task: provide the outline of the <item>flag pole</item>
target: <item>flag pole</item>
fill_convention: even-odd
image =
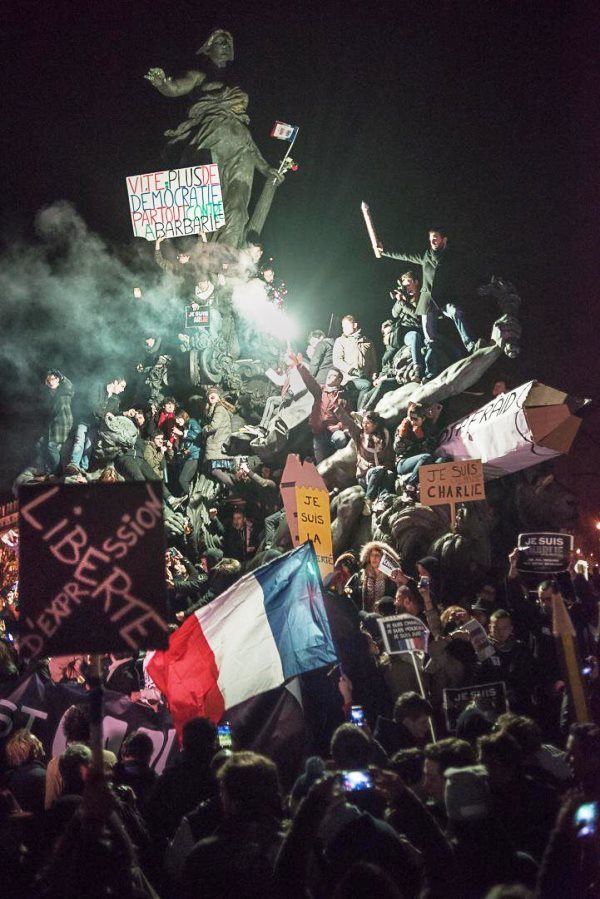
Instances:
[[[283,167],[287,159],[290,154],[299,132],[299,126],[297,126],[295,132],[294,136],[290,142],[286,152],[279,166],[278,170],[278,174],[282,174]]]
[[[418,661],[417,660],[415,651],[409,651],[408,654],[410,655],[414,670],[414,671],[421,695],[423,699],[428,700],[422,679]],[[429,727],[433,742],[436,742],[436,735],[432,718],[429,716]]]
[[[102,681],[102,654],[93,654],[90,659],[89,683],[90,687],[90,747],[92,751],[92,762],[98,779],[103,779],[104,775],[103,752],[103,695],[104,691]]]

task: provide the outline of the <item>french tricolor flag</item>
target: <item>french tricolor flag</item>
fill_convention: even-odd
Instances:
[[[280,121],[276,121],[269,136],[283,140],[294,141],[299,129],[299,126],[294,126]]]
[[[247,575],[216,599],[190,616],[171,636],[168,650],[148,654],[145,667],[148,675],[168,700],[174,724],[179,734],[187,719],[200,715],[219,723],[226,710],[250,698],[279,686],[299,674],[336,662],[337,658],[325,609],[318,566],[312,543],[307,543]]]

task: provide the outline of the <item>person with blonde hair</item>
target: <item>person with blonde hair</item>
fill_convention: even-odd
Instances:
[[[46,770],[43,763],[44,757],[44,751],[40,740],[27,729],[23,728],[14,732],[7,741],[5,748],[5,758],[9,769],[3,778],[2,785],[12,793],[23,811],[41,815],[44,809]]]

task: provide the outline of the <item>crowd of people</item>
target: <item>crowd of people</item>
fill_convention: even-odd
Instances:
[[[574,562],[559,578],[542,581],[534,592],[519,577],[516,549],[508,558],[504,577],[489,573],[472,595],[456,595],[441,575],[439,558],[424,557],[411,572],[392,546],[373,540],[335,559],[333,576],[324,589],[324,600],[340,664],[327,673],[328,691],[317,723],[306,721],[313,754],[289,783],[273,760],[240,744],[234,729],[231,745],[220,745],[214,724],[198,716],[185,723],[178,760],[158,776],[152,769],[153,741],[141,730],[127,735],[117,756],[104,751],[104,779],[93,771],[88,704],[73,705],[62,721],[65,750],[48,759],[38,738],[25,728],[6,735],[0,799],[0,853],[11,896],[127,896],[349,897],[576,897],[600,895],[599,845],[594,816],[600,817],[600,726],[576,723],[552,626],[552,609],[558,599],[566,604],[586,670],[585,687],[594,722],[599,715],[597,654],[599,578]],[[419,499],[419,467],[445,459],[436,452],[436,425],[441,409],[412,403],[393,433],[375,411],[380,397],[400,384],[426,382],[460,354],[477,348],[456,291],[456,262],[443,229],[434,228],[425,254],[383,253],[421,267],[401,274],[389,318],[382,324],[382,358],[353,313],[344,315],[338,337],[313,329],[301,354],[286,346],[260,421],[240,421],[235,397],[217,385],[207,385],[203,396],[172,395],[164,335],[147,335],[144,361],[130,372],[112,372],[82,398],[66,373],[52,368],[45,377],[47,414],[32,463],[17,482],[161,482],[169,547],[165,559],[171,628],[222,594],[246,572],[280,554],[288,544],[279,486],[284,458],[266,462],[232,453],[229,442],[235,431],[261,439],[296,398],[312,395],[312,407],[304,428],[305,455],[319,464],[352,442],[356,451],[355,481],[364,491],[364,516],[374,515],[399,495],[407,504]],[[106,688],[146,703],[152,691],[138,656],[109,656],[105,666]],[[387,653],[379,620],[402,613],[420,619],[429,636],[425,650],[410,655]],[[12,685],[25,673],[10,638],[18,633],[18,592],[13,590],[2,612],[5,637],[0,644],[0,684]],[[467,700],[454,722],[446,715],[445,690],[503,683],[505,708],[492,710]],[[52,672],[46,661],[35,663],[41,677],[86,683],[86,663],[81,658]],[[186,301],[200,308],[214,297],[216,283],[208,279],[182,286]],[[439,333],[439,316],[453,320],[464,347],[456,347]],[[272,285],[274,276],[271,259],[260,275]],[[190,260],[179,255],[176,272]]]

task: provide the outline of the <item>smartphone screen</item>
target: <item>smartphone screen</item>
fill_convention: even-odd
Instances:
[[[355,724],[362,727],[365,723],[365,714],[362,706],[358,705],[353,705],[351,708],[350,719],[351,723]]]
[[[578,837],[582,837],[595,836],[597,831],[599,812],[599,804],[596,802],[582,803],[575,812],[574,817],[574,823]]]
[[[346,793],[373,789],[374,785],[373,774],[368,770],[354,770],[350,771],[342,771],[341,774],[343,788]]]
[[[232,737],[230,724],[226,722],[217,726],[217,732],[219,744],[222,749],[230,749],[232,746]]]

